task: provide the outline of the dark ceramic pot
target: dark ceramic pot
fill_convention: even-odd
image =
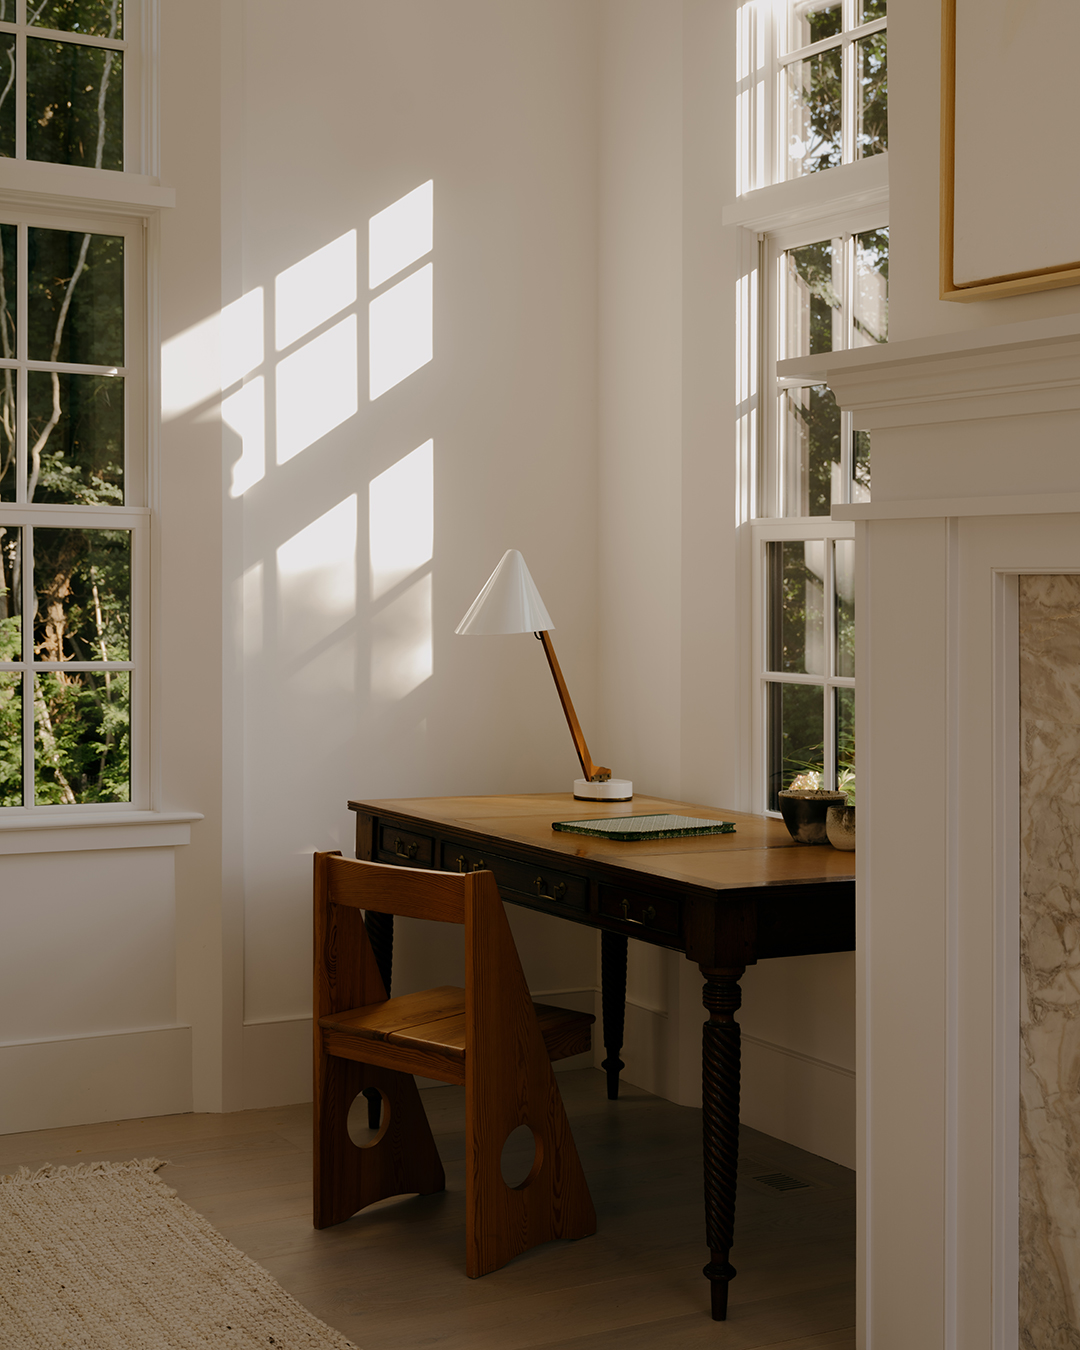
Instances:
[[[782,790],[778,793],[780,809],[786,826],[793,840],[802,844],[828,844],[826,825],[828,807],[846,806],[846,794],[841,791],[796,789],[792,790]]]

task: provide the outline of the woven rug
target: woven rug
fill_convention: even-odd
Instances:
[[[123,1163],[98,1162],[74,1167],[47,1167],[0,1179],[0,1348],[8,1350],[260,1350],[355,1350],[351,1342],[307,1312],[265,1271],[228,1242],[154,1174],[162,1161],[146,1159]]]

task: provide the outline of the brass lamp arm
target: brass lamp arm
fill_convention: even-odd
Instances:
[[[605,767],[595,765],[591,758],[548,632],[542,630],[534,635],[541,640],[552,673],[585,779],[590,782],[607,782],[611,777],[611,770]]]

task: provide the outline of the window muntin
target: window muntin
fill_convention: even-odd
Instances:
[[[885,0],[800,0],[787,9],[788,24],[780,26],[779,91],[782,137],[780,178],[797,178],[887,151],[887,65]]]
[[[125,33],[122,0],[0,0],[0,156],[85,166],[118,172],[137,156],[125,156],[125,63],[132,33]]]
[[[140,222],[101,218],[65,219],[0,207],[4,287],[0,315],[0,556],[3,565],[0,627],[0,805],[57,809],[85,803],[146,803],[146,569],[148,549],[145,473],[143,230]]]

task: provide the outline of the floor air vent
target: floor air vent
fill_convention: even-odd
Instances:
[[[810,1184],[783,1173],[773,1173],[755,1177],[754,1180],[779,1191],[787,1191],[796,1189],[807,1188]]]

